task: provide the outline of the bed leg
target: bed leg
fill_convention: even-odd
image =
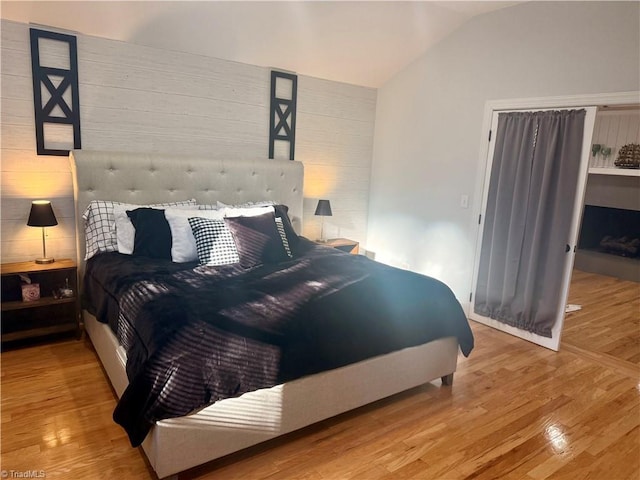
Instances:
[[[453,384],[453,380],[454,374],[452,373],[441,377],[442,385],[445,386],[450,386]]]

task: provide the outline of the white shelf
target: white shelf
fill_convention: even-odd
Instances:
[[[604,175],[627,176],[631,176],[640,177],[640,169],[633,169],[613,168],[591,167],[589,169],[589,174]]]

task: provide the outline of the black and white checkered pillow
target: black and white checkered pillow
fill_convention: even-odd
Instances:
[[[216,266],[234,264],[240,261],[238,253],[233,237],[224,220],[210,219],[198,217],[190,217],[188,220],[192,230],[196,243],[196,247],[198,255],[199,263],[203,265]]]
[[[113,206],[121,203],[108,201],[96,200],[90,202],[83,215],[85,222],[85,241],[86,245],[85,256],[86,261],[98,252],[104,252],[117,251],[117,240],[115,228],[113,228],[115,221],[113,210]]]
[[[143,207],[142,205],[132,205],[121,202],[98,200],[93,200],[89,204],[83,214],[83,218],[85,222],[85,261],[100,252],[109,252],[118,251],[116,228],[115,227],[114,205],[126,205],[132,209]],[[195,199],[185,201],[148,205],[150,207],[163,207],[197,205]]]
[[[279,234],[282,240],[283,245],[288,257],[291,258],[293,257],[286,234],[282,218],[278,217],[275,217],[276,226]]]

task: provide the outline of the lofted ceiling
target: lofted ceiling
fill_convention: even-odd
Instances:
[[[4,19],[166,49],[214,57],[243,63],[292,71],[299,74],[377,88],[436,43],[473,17],[494,10],[510,6],[519,2],[475,1],[189,1],[2,1],[0,5],[0,15]]]

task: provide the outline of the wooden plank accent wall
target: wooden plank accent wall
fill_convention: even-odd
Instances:
[[[590,166],[614,168],[614,163],[622,146],[631,143],[640,144],[640,108],[612,108],[598,111],[595,121],[592,143],[612,148],[610,158],[604,160],[600,154],[590,156]],[[633,210],[640,210],[640,177],[634,176],[591,174],[588,178],[585,196],[585,204],[613,208],[619,208]]]
[[[612,167],[618,155],[620,148],[626,144],[635,143],[640,143],[640,108],[633,108],[617,110],[615,109],[601,110],[597,113],[594,126],[593,139],[592,144],[599,144],[611,148],[611,154],[605,161],[600,154],[591,157],[590,166],[595,167],[607,166]]]
[[[268,161],[270,69],[201,56],[159,49],[78,34],[79,91],[83,149],[94,150],[161,152],[207,156],[214,158],[263,158]],[[303,235],[313,239],[320,236],[320,221],[312,215],[318,198],[329,198],[332,204],[333,217],[325,219],[325,232],[331,237],[347,237],[363,243],[366,235],[369,187],[377,90],[299,75],[296,159],[305,163],[305,201]],[[41,254],[41,231],[26,226],[31,199],[50,199],[60,224],[48,230],[47,251],[55,257],[75,257],[74,218],[71,177],[67,157],[36,156],[35,132],[28,25],[1,20],[1,202],[1,262],[26,261]],[[275,158],[288,158],[288,145],[276,146]],[[61,54],[52,47],[41,55],[56,57]]]

